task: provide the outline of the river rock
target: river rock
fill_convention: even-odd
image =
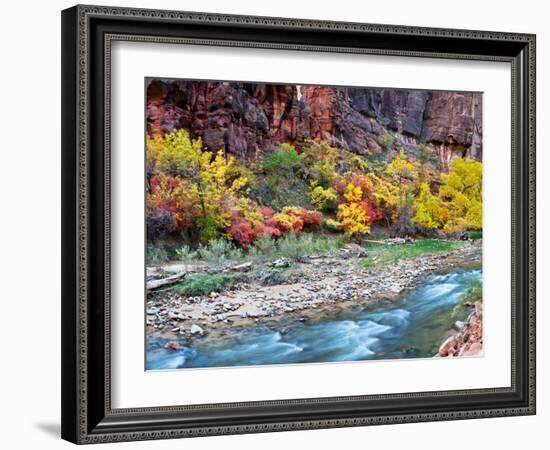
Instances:
[[[169,350],[176,351],[180,350],[180,344],[176,341],[168,341],[164,346],[164,348]]]
[[[203,328],[196,324],[193,324],[190,329],[190,333],[193,335],[199,335],[201,336],[205,334]]]
[[[290,261],[286,258],[283,257],[272,262],[271,265],[272,267],[277,268],[285,268],[290,266]]]
[[[455,322],[455,326],[458,330],[462,330],[464,328],[465,324],[465,323],[461,321],[457,321]]]
[[[247,263],[240,264],[232,267],[233,272],[234,271],[241,272],[247,272],[251,270],[252,266],[252,262],[245,262]]]
[[[457,345],[457,340],[455,336],[450,336],[450,337],[446,339],[440,347],[438,352],[439,356],[451,356],[455,353],[455,349]]]
[[[395,284],[389,286],[388,290],[393,293],[398,294],[403,291],[403,287],[399,285]]]

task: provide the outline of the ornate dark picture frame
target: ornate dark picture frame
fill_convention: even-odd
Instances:
[[[535,414],[535,35],[335,22],[89,6],[76,6],[62,11],[62,438],[79,444],[90,443],[322,428]],[[222,404],[124,409],[113,409],[111,405],[110,297],[110,51],[112,42],[116,40],[268,48],[510,62],[512,77],[512,212],[512,360],[511,387],[503,388],[288,400]]]

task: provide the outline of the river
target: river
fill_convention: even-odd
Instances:
[[[442,274],[433,273],[425,276],[417,286],[396,300],[377,302],[369,306],[358,305],[352,308],[341,308],[304,322],[297,318],[230,328],[221,338],[207,336],[186,342],[183,338],[180,342],[181,347],[178,351],[164,349],[165,340],[151,337],[147,339],[147,370],[282,364],[432,357],[436,354],[439,346],[449,334],[456,320],[464,320],[469,312],[463,309],[458,315],[453,310],[472,283],[482,279],[482,271],[478,268],[464,267]]]

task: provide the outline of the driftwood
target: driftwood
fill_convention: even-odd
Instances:
[[[147,281],[146,286],[147,290],[149,291],[158,289],[162,287],[169,286],[177,283],[185,278],[188,272],[181,272],[163,279],[153,280]]]
[[[363,242],[379,244],[388,245],[399,245],[407,243],[414,243],[412,242],[416,241],[408,236],[404,238],[390,238],[382,240],[375,240],[363,239]]]
[[[390,245],[394,245],[394,243],[392,242],[388,242],[377,240],[363,239],[362,241],[364,242],[377,244]]]

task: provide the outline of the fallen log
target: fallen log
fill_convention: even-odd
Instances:
[[[379,240],[363,239],[362,242],[377,244],[390,245],[394,245],[394,243],[392,242],[388,242]]]
[[[146,286],[147,291],[155,290],[163,287],[172,285],[177,283],[185,278],[188,272],[181,272],[176,274],[175,274],[166,278],[154,280],[147,281]]]

